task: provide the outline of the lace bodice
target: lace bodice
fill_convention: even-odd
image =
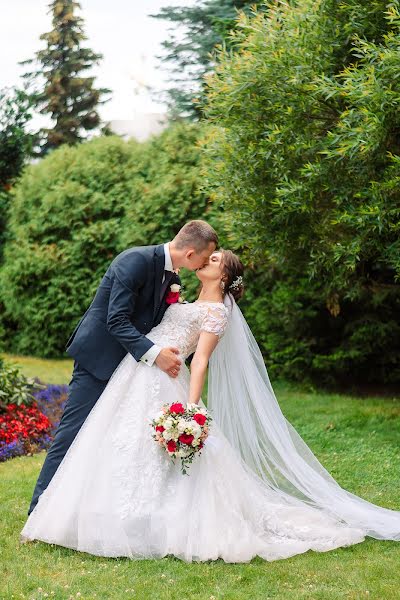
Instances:
[[[200,334],[202,330],[214,333],[220,338],[223,334],[228,321],[228,309],[223,303],[207,302],[198,301],[193,303],[179,303],[173,304],[169,307],[164,316],[162,321],[147,334],[148,338],[159,346],[163,347],[170,346],[174,346],[178,348],[182,357],[186,358],[195,351]]]

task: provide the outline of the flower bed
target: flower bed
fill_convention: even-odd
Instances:
[[[53,436],[57,428],[64,410],[67,397],[68,385],[60,385],[50,384],[43,390],[36,391],[34,395],[38,406],[41,411],[51,421],[51,428],[50,435]]]
[[[29,405],[8,404],[0,414],[0,462],[16,456],[35,453],[49,447],[61,417],[67,397],[67,385],[48,385],[45,389],[34,392],[34,401]]]

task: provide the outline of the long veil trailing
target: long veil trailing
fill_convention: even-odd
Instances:
[[[276,491],[284,502],[312,506],[353,527],[363,529],[367,535],[374,538],[400,541],[400,512],[377,506],[343,489],[324,468],[301,437],[283,415],[272,388],[260,349],[241,311],[229,293],[224,300],[230,311],[229,323],[223,336],[212,355],[209,367],[208,406],[216,422],[233,447],[237,450],[247,469],[257,476],[268,488]]]

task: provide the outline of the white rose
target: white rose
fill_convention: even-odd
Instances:
[[[165,420],[164,425],[165,429],[171,429],[174,425],[174,420],[171,418],[169,417]]]
[[[185,431],[187,422],[183,419],[179,421],[178,426],[178,431],[179,433],[183,433]]]
[[[202,430],[200,426],[196,421],[192,420],[189,423],[190,431],[195,437],[199,437],[201,434]]]
[[[172,284],[170,287],[171,292],[174,293],[178,293],[180,291],[181,287],[179,284]]]

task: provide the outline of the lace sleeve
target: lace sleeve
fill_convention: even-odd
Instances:
[[[220,339],[224,332],[228,322],[227,314],[227,310],[225,306],[221,305],[215,305],[208,309],[201,326],[202,331],[210,332],[216,334]]]

